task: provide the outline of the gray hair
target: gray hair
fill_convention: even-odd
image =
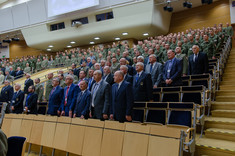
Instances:
[[[142,56],[138,56],[137,59],[140,59],[144,60],[144,57]]]
[[[121,65],[120,68],[122,67],[125,68],[126,71],[128,71],[128,67],[125,65]]]
[[[21,88],[21,84],[17,83],[16,82],[15,86],[19,86],[19,88]]]
[[[71,75],[67,75],[66,78],[68,78],[72,80],[73,81],[74,81],[74,77]]]
[[[102,75],[102,71],[100,70],[96,70],[95,72],[100,73],[98,74]]]
[[[149,55],[152,56],[156,58],[158,57],[154,54]]]
[[[143,67],[144,69],[144,63],[140,62],[139,62],[135,65],[139,65]]]

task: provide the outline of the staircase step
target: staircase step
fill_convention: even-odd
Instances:
[[[216,96],[216,101],[221,102],[235,102],[235,96]]]
[[[206,129],[205,132],[205,137],[208,138],[218,139],[222,140],[233,141],[235,142],[235,130],[222,129],[216,128],[208,128],[210,129]]]
[[[222,140],[207,138],[200,138],[196,143],[196,151],[195,155],[198,156],[204,155],[213,156],[234,156],[235,154],[235,142]]]
[[[212,106],[211,104],[212,108],[212,110],[222,109],[223,110],[235,110],[235,102],[212,102]]]
[[[223,90],[235,90],[235,85],[229,84],[231,85],[220,85],[220,89]]]
[[[235,95],[235,90],[220,90],[216,91],[216,96],[231,96]]]
[[[205,126],[206,130],[208,128],[217,128],[224,129],[222,128],[226,127],[226,129],[235,130],[235,119],[233,118],[216,117],[206,117],[205,120]]]
[[[222,117],[231,118],[235,118],[235,110],[223,110],[219,109],[221,110],[213,110],[211,111],[212,115],[212,117]]]

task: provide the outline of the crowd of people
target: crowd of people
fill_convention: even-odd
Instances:
[[[233,28],[227,23],[224,28],[221,23],[212,27],[197,29],[190,29],[185,32],[173,33],[163,36],[150,37],[142,41],[138,41],[138,44],[130,48],[126,41],[115,43],[106,47],[96,47],[85,49],[76,49],[69,51],[61,52],[57,52],[55,58],[48,59],[47,55],[40,55],[37,57],[31,56],[13,60],[10,63],[8,59],[1,60],[0,84],[4,82],[4,87],[1,89],[0,101],[9,103],[9,111],[16,113],[20,113],[24,112],[33,114],[37,114],[37,104],[44,101],[48,101],[48,109],[47,114],[53,115],[74,117],[87,118],[94,118],[103,120],[110,119],[116,120],[121,122],[128,121],[132,121],[132,110],[134,105],[134,101],[153,101],[153,89],[163,86],[178,86],[182,85],[182,76],[208,73],[208,59],[215,59],[216,53],[218,53],[222,45],[228,38],[233,36]],[[48,79],[45,86],[41,83],[39,78],[32,80],[29,71],[38,71],[46,68],[49,66],[60,66],[61,64],[72,67],[67,74],[62,71],[58,71],[58,76],[54,76],[52,72],[47,75]],[[26,78],[23,91],[20,84],[15,84],[15,93],[10,83],[19,72],[26,74]]]

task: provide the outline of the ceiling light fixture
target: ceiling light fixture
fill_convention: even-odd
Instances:
[[[120,40],[120,38],[118,37],[116,37],[115,40]]]
[[[51,51],[52,50],[48,48],[47,51]]]
[[[129,34],[127,32],[123,32],[122,35],[125,36]]]
[[[53,48],[54,46],[53,45],[49,45],[48,47]]]
[[[95,44],[95,42],[91,41],[90,44]]]
[[[148,36],[149,34],[148,33],[144,33],[143,36]]]
[[[98,37],[93,38],[96,40],[97,40],[101,39]]]
[[[77,43],[74,41],[69,42],[72,44],[73,44]]]
[[[67,48],[71,48],[73,46],[69,45],[68,44]]]

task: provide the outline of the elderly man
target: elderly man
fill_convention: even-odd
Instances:
[[[208,73],[208,59],[207,54],[203,52],[199,52],[199,46],[195,45],[192,48],[194,54],[192,54],[189,58],[189,63],[188,74],[191,75],[199,74]]]
[[[124,80],[130,83],[131,85],[133,82],[133,77],[132,76],[128,74],[128,67],[125,65],[121,65],[120,70],[121,71],[123,72],[124,76]]]
[[[97,82],[93,84],[91,92],[92,93],[91,100],[90,112],[89,116],[92,118],[104,120],[102,119],[108,119],[109,108],[110,104],[110,85],[102,79],[102,73],[100,70],[96,70],[93,75],[94,75],[94,80]]]
[[[81,92],[79,93],[77,97],[75,106],[74,113],[73,117],[75,118],[76,117],[80,117],[81,119],[88,118],[89,114],[89,110],[91,99],[91,93],[88,89],[88,82],[86,80],[82,80],[80,83],[80,88]]]
[[[16,79],[23,77],[23,72],[20,67],[17,67],[16,76],[15,75]]]
[[[24,85],[24,93],[27,94],[28,94],[28,90],[29,86],[35,85],[34,84],[34,83],[32,79],[30,78],[31,76],[28,72],[26,75],[26,79]]]
[[[72,117],[73,112],[76,99],[80,89],[79,89],[78,85],[73,84],[74,79],[73,76],[69,75],[67,75],[65,81],[65,82],[67,86],[64,88],[63,99],[62,99],[60,108],[57,113],[62,116],[67,116]]]
[[[128,74],[132,76],[136,74],[136,73],[135,69],[131,66],[127,64],[127,60],[125,58],[121,58],[119,62],[120,62],[120,67],[122,65],[126,65],[128,68]]]
[[[8,80],[11,82],[14,81],[14,77],[9,74],[9,71],[5,71],[5,81]]]
[[[10,105],[9,105],[11,102],[11,100],[13,96],[14,90],[12,86],[11,87],[10,82],[11,81],[7,80],[5,81],[4,82],[4,86],[1,91],[0,98],[0,102],[7,102],[8,104],[6,111],[9,112],[10,112]]]
[[[2,71],[0,71],[0,85],[3,84],[5,77],[6,76],[4,76]]]
[[[133,92],[131,84],[125,81],[124,78],[124,73],[121,71],[116,71],[114,75],[114,79],[115,83],[112,87],[112,93],[111,97],[112,97],[111,103],[110,114],[110,119],[114,119],[121,122],[128,121],[132,121],[131,112],[132,114],[133,100]]]
[[[175,57],[175,52],[172,50],[168,50],[167,54],[168,58],[168,61],[164,64],[163,75],[163,79],[165,82],[167,87],[168,86],[178,86],[182,85],[182,81],[181,77],[182,73],[182,60],[180,60],[176,58]]]
[[[153,84],[153,88],[156,88],[160,86],[161,85],[162,77],[162,64],[157,62],[157,58],[155,54],[151,54],[149,57],[149,62],[146,66],[145,68],[145,72],[151,74],[152,84]]]
[[[106,82],[110,84],[110,86],[112,86],[114,82],[113,75],[111,72],[111,68],[109,66],[105,66],[104,69],[104,75],[102,79],[106,81]]]
[[[47,114],[53,115],[57,115],[57,112],[60,106],[63,96],[63,88],[60,87],[59,84],[60,81],[59,78],[53,78],[52,83],[53,88],[50,93],[49,98],[48,109]]]
[[[21,114],[23,111],[23,106],[24,96],[24,92],[19,89],[21,89],[21,85],[17,83],[16,85],[15,83],[15,93],[14,93],[12,98],[11,101],[11,107],[12,113]]]

